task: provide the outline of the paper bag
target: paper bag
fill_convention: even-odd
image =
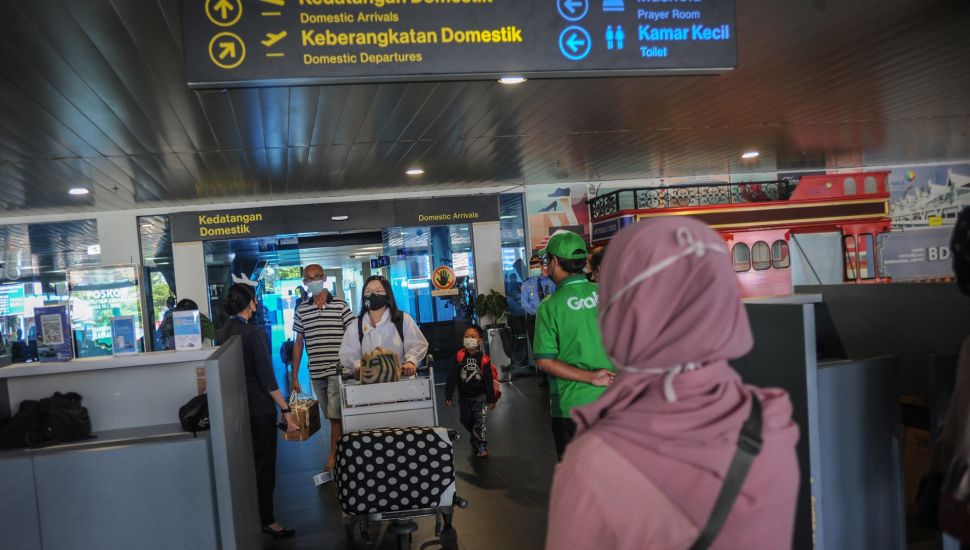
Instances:
[[[304,441],[308,439],[321,428],[321,424],[320,413],[317,401],[304,394],[293,392],[290,397],[289,406],[297,424],[300,430],[292,432],[283,431],[283,440],[288,441]]]
[[[398,355],[392,351],[385,349],[381,347],[377,347],[374,351],[364,355],[361,370],[360,378],[361,384],[368,384],[399,381],[401,377],[400,372],[400,363]]]

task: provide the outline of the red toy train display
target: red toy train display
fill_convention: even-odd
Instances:
[[[888,171],[811,175],[774,181],[742,183],[705,183],[680,186],[625,189],[602,195],[590,201],[593,226],[593,245],[603,245],[624,226],[641,220],[659,216],[684,215],[696,217],[716,229],[726,242],[745,298],[790,294],[792,290],[791,258],[792,234],[839,232],[842,245],[843,281],[850,283],[870,283],[889,282],[877,274],[877,235],[890,231]]]

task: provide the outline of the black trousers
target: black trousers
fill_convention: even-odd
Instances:
[[[575,435],[577,428],[576,423],[570,418],[561,418],[553,417],[551,424],[558,460],[561,461],[565,451],[566,447]]]
[[[487,430],[486,424],[487,420],[487,405],[485,395],[474,398],[469,398],[459,397],[460,419],[461,424],[468,430],[471,436],[471,445],[474,450],[478,451],[486,449],[487,441],[486,442]]]
[[[262,526],[269,525],[275,522],[273,497],[275,486],[277,446],[277,421],[275,415],[250,416],[255,466],[259,511]]]

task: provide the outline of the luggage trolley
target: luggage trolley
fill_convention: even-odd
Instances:
[[[458,433],[438,426],[438,417],[435,399],[433,368],[421,370],[419,377],[399,381],[364,385],[352,380],[345,381],[341,378],[340,388],[342,423],[345,436],[338,445],[353,444],[352,440],[357,436],[392,437],[395,432],[403,432],[418,428],[428,437],[434,437],[436,441],[447,442],[451,460],[441,467],[449,466],[452,481],[439,496],[437,502],[415,508],[383,510],[370,505],[364,513],[348,513],[340,477],[343,469],[338,460],[334,480],[341,505],[346,533],[352,542],[357,531],[365,543],[370,544],[369,526],[371,522],[392,522],[387,531],[398,537],[398,549],[410,549],[412,534],[419,528],[413,520],[420,517],[436,517],[435,537],[451,530],[451,522],[455,507],[466,509],[469,503],[456,495],[453,443],[459,439]]]

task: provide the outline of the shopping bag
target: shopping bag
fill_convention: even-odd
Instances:
[[[283,438],[286,441],[304,441],[308,439],[321,428],[321,424],[320,413],[317,401],[302,393],[294,392],[290,394],[289,406],[299,428],[299,430],[291,432],[284,431]]]
[[[360,378],[361,384],[369,384],[387,382],[395,382],[400,380],[400,363],[398,355],[394,352],[378,346],[374,351],[364,355]]]

